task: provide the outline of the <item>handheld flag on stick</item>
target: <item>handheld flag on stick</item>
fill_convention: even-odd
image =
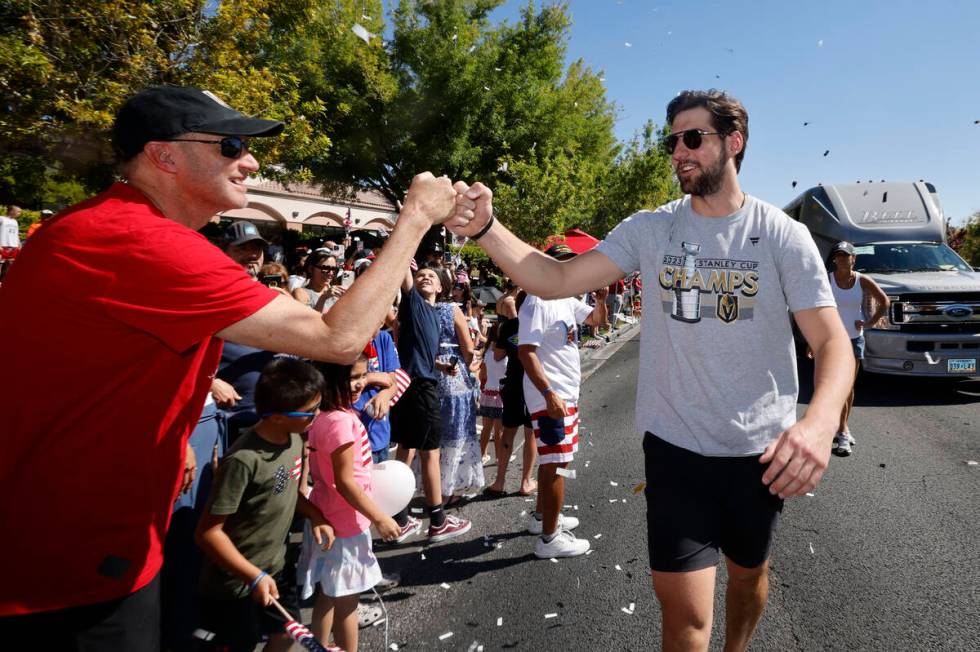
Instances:
[[[333,646],[325,646],[318,641],[310,630],[301,623],[293,619],[291,614],[281,606],[281,604],[273,598],[272,601],[273,606],[280,612],[287,621],[284,626],[287,633],[290,637],[304,648],[313,652],[344,652],[341,648]]]

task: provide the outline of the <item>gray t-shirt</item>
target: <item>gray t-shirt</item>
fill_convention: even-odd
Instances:
[[[673,444],[706,456],[743,456],[760,454],[784,429],[795,423],[798,380],[789,312],[836,305],[817,248],[807,230],[776,207],[747,195],[743,208],[724,218],[701,217],[692,209],[689,195],[652,211],[640,211],[620,223],[597,248],[627,274],[639,270],[644,278],[644,307],[636,419],[641,432],[648,431]]]

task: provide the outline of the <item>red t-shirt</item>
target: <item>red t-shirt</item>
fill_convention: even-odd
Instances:
[[[125,596],[146,585],[161,570],[163,541],[180,481],[186,442],[201,412],[223,345],[213,334],[259,310],[278,295],[255,281],[198,233],[163,216],[137,189],[117,183],[107,191],[62,213],[29,239],[0,289],[0,330],[6,342],[2,356],[3,388],[0,392],[0,514],[0,556],[6,561],[0,588],[0,615],[19,614],[90,604]]]

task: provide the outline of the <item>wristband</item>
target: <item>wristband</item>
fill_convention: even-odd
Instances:
[[[254,578],[248,586],[250,593],[253,592],[258,585],[261,580],[268,575],[266,571],[262,571]]]
[[[540,391],[540,392],[542,396],[546,396],[546,395],[554,392],[554,391],[550,386]]]
[[[490,218],[480,231],[474,235],[469,238],[475,242],[485,235],[490,229],[493,225],[495,221],[495,216],[492,211]]]

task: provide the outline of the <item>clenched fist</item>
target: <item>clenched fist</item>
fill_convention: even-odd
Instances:
[[[453,185],[456,191],[455,208],[452,216],[446,223],[446,227],[456,235],[470,237],[480,232],[491,218],[492,212],[492,191],[481,183],[477,182],[470,186],[460,180]]]
[[[448,177],[435,177],[429,172],[423,172],[414,177],[405,197],[404,203],[403,214],[413,215],[417,214],[428,220],[430,224],[435,225],[441,224],[452,216],[455,206],[455,192]]]

